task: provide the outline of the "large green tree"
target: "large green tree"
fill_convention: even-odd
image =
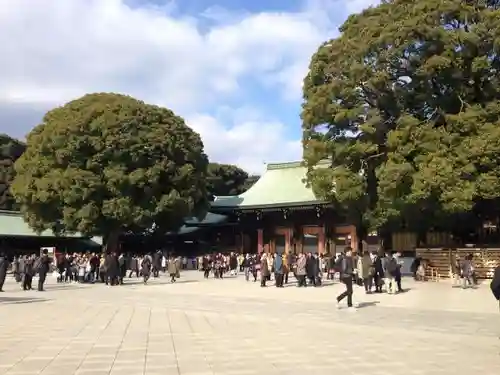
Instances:
[[[249,175],[245,182],[242,190],[244,191],[242,192],[249,190],[260,178],[260,176],[258,175]]]
[[[380,5],[351,16],[340,28],[340,36],[323,44],[313,56],[304,85],[303,121],[305,162],[309,168],[309,180],[317,193],[336,202],[350,212],[363,233],[370,227],[379,227],[395,218],[403,218],[406,223],[430,225],[443,214],[462,212],[472,209],[480,202],[500,197],[500,1],[462,0],[386,0]],[[320,159],[331,158],[331,169],[313,169]]]
[[[10,191],[10,187],[15,175],[14,164],[17,159],[21,156],[25,149],[25,144],[4,134],[0,134],[0,210],[14,210],[18,208],[16,203]]]
[[[203,215],[208,205],[206,186],[207,161],[200,136],[187,126],[182,118],[167,109],[145,103],[124,95],[101,93],[87,95],[48,112],[41,123],[28,135],[26,152],[16,161],[15,168],[17,173],[12,186],[12,191],[29,225],[37,231],[51,229],[56,232],[78,232],[88,235],[104,235],[108,250],[115,250],[119,235],[125,231],[135,233],[149,232],[162,234],[180,227],[185,217]]]
[[[249,177],[247,172],[236,166],[227,164],[210,163],[208,167],[207,182],[207,189],[210,196],[226,196],[237,195],[245,191],[246,183]]]

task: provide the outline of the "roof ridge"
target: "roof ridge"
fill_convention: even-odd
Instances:
[[[285,169],[290,168],[296,168],[304,166],[302,161],[297,161],[295,162],[291,162],[273,163],[268,163],[267,166],[267,170]]]
[[[305,167],[304,161],[296,161],[292,162],[270,163],[267,164],[267,170],[289,169],[294,168]],[[330,159],[324,159],[320,161],[315,165],[328,165],[332,162],[331,161]]]
[[[5,215],[16,216],[22,217],[22,212],[20,211],[4,210],[0,210],[0,215],[7,216]]]

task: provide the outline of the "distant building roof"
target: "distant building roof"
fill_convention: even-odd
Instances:
[[[39,234],[32,230],[24,220],[22,216],[19,212],[11,211],[6,211],[0,210],[0,236],[25,237],[55,237],[78,238],[84,238],[85,236],[79,233],[70,234],[66,234],[59,236],[55,236],[52,231],[46,230]],[[92,237],[92,241],[102,245],[102,237]]]
[[[179,235],[183,235],[192,233],[197,231],[201,228],[194,226],[189,226],[183,225],[179,230],[166,233],[168,234],[166,235],[172,236]]]
[[[316,198],[311,188],[307,187],[304,181],[306,177],[307,169],[299,162],[284,163],[268,164],[265,172],[255,184],[248,191],[236,196],[225,196],[217,197],[211,205],[212,209],[245,209],[275,207],[288,207],[326,203]],[[330,164],[326,161],[319,164],[319,167],[325,167]]]
[[[208,212],[205,217],[201,220],[197,220],[199,219],[193,217],[191,218],[185,219],[185,226],[195,226],[214,225],[222,223],[226,221],[227,220],[227,216]]]
[[[16,211],[8,211],[0,210],[0,236],[19,237],[56,237],[52,231],[46,230],[39,234],[32,230],[24,220],[21,213]],[[212,213],[208,213],[202,221],[195,218],[186,219],[186,224],[184,225],[177,231],[168,234],[188,234],[194,232],[200,228],[197,227],[208,225],[215,225],[223,222],[227,220],[227,216]],[[57,237],[70,238],[87,238],[87,237],[79,233],[70,234],[69,232]],[[102,237],[93,237],[88,240],[98,244],[102,244]]]

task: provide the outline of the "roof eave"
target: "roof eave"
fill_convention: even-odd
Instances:
[[[245,205],[223,206],[212,206],[210,210],[222,210],[220,211],[229,210],[246,210],[269,209],[282,209],[302,207],[308,207],[329,205],[333,203],[329,202],[323,201],[307,201],[305,202],[298,202],[276,203],[272,204],[250,205]]]

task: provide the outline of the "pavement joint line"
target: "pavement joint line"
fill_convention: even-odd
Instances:
[[[168,310],[166,311],[167,319],[169,326],[170,336],[172,344],[173,352],[175,356],[176,360],[176,364],[177,370],[178,375],[182,374],[181,373],[180,371],[179,362],[177,356],[177,352],[175,342],[173,333],[172,328],[171,317]]]
[[[55,359],[56,357],[68,347],[69,347],[72,341],[73,340],[69,340],[69,341],[60,351],[59,350],[57,355],[50,360],[45,366],[43,366],[40,372],[41,374]],[[30,354],[29,353],[24,356],[6,372],[6,375],[8,375],[11,370],[18,364],[24,361]],[[89,307],[84,311],[84,315],[89,309],[90,311],[91,306],[87,306]],[[77,336],[85,327],[85,325],[83,325],[81,330],[78,331]],[[39,348],[37,346],[35,350]]]
[[[143,373],[146,373],[147,365],[149,343],[150,341],[150,331],[151,323],[152,309],[149,310],[149,311],[147,327],[148,327],[147,339],[146,340],[146,347],[144,359],[143,369]]]

